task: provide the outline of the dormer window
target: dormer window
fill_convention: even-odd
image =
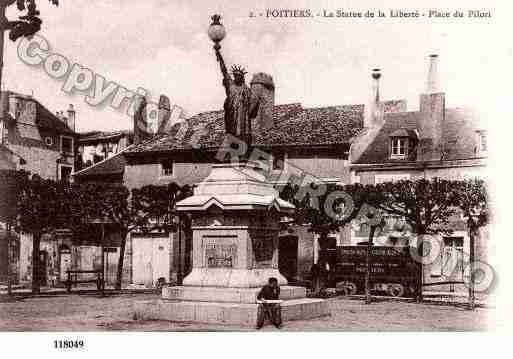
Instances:
[[[174,161],[170,159],[165,159],[167,160],[162,160],[160,164],[161,166],[161,176],[164,177],[169,177],[174,175]]]
[[[408,138],[404,137],[394,137],[396,138],[392,138],[391,143],[392,146],[391,151],[391,156],[394,157],[406,157],[408,154],[409,141]]]
[[[272,169],[275,170],[283,171],[285,168],[286,155],[283,153],[276,153],[278,154],[273,154],[272,159]]]
[[[486,155],[487,151],[487,135],[486,131],[484,131],[480,130],[482,131],[477,131],[478,139],[478,150],[479,154],[484,155]]]
[[[390,143],[390,159],[407,159],[412,157],[410,155],[415,153],[415,146],[417,142],[418,138],[416,131],[402,128],[395,131],[389,135]]]

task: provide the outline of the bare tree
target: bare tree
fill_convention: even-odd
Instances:
[[[0,90],[2,82],[4,39],[6,31],[9,33],[9,38],[13,41],[15,41],[21,37],[29,37],[38,32],[41,28],[42,21],[39,17],[40,13],[37,8],[37,0],[0,0]],[[6,9],[15,4],[20,14],[18,20],[10,21],[6,16]],[[53,5],[58,6],[59,0],[49,0]]]

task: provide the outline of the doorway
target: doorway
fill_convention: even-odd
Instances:
[[[60,281],[64,283],[67,279],[67,270],[71,270],[71,252],[68,246],[64,245],[62,245],[59,249],[60,267],[59,266],[60,277]]]
[[[290,282],[292,282],[297,278],[298,268],[298,237],[293,235],[279,237],[278,256],[278,265],[280,273]]]
[[[463,237],[443,237],[444,246],[441,254],[442,264],[442,275],[450,281],[455,281],[462,282],[464,273],[463,242]],[[451,283],[449,289],[450,293],[455,291],[455,285]]]
[[[48,255],[47,251],[44,250],[39,252],[39,259],[37,275],[37,279],[41,287],[42,286],[46,286],[47,284],[47,263]]]
[[[169,276],[171,267],[170,256],[171,250],[169,237],[157,236],[148,236],[146,237],[133,237],[132,247],[133,249],[132,255],[133,281],[136,284],[141,284],[147,287],[153,287],[160,278],[164,278],[167,283],[171,278]]]
[[[114,286],[116,282],[117,274],[117,268],[119,256],[118,252],[118,248],[114,247],[106,247],[103,249],[104,261],[104,276],[105,276],[104,280],[106,285],[110,286]]]

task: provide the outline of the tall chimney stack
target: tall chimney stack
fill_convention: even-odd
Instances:
[[[429,55],[429,67],[427,80],[426,85],[426,94],[430,94],[439,92],[439,84],[438,61],[438,55],[436,54],[433,54]]]
[[[442,159],[443,151],[442,130],[445,117],[445,93],[441,92],[439,87],[438,70],[438,55],[434,54],[429,56],[429,65],[428,76],[426,86],[426,93],[420,95],[420,104],[419,108],[422,115],[422,121],[419,121],[418,126],[420,137],[418,147],[417,159],[421,161],[437,161]]]
[[[382,107],[380,103],[380,85],[381,71],[378,67],[372,70],[371,78],[372,76],[372,90],[371,97],[365,116],[364,123],[364,127],[370,128],[377,124],[381,121],[382,117]]]
[[[75,126],[76,114],[73,104],[69,104],[69,106],[67,110],[67,121],[66,121],[69,128],[73,131],[75,131]]]

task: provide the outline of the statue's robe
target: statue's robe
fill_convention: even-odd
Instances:
[[[229,133],[250,145],[251,143],[251,120],[249,114],[251,91],[249,87],[244,83],[241,85],[236,85],[232,78],[225,78],[224,85],[226,89],[227,95],[224,105],[225,115],[225,125],[226,133]]]

